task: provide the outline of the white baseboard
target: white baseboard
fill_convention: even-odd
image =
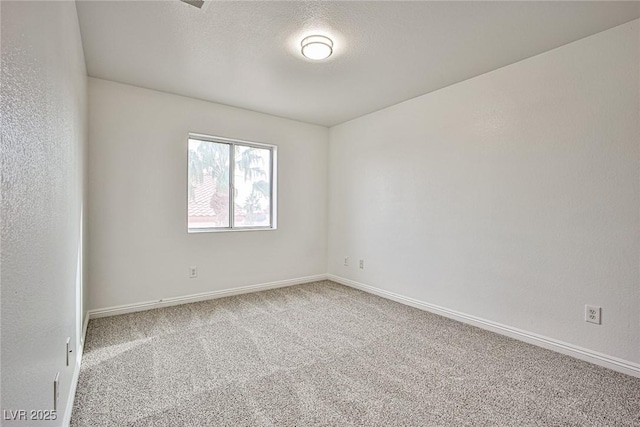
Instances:
[[[201,301],[243,294],[284,287],[318,281],[327,280],[327,274],[310,276],[266,283],[207,292],[163,299],[123,305],[98,309],[88,310],[88,317],[92,319],[129,313]]]
[[[329,280],[370,293],[407,305],[484,329],[570,356],[629,375],[640,378],[640,364],[597,352],[533,333],[442,307],[398,294],[334,275],[327,274]]]
[[[84,320],[82,334],[76,356],[76,362],[70,388],[63,419],[63,426],[68,427],[70,424],[71,418],[79,377],[82,360],[84,344],[85,340],[90,316],[87,312]]]

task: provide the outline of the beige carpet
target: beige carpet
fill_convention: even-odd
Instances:
[[[640,426],[640,380],[527,344],[330,282],[321,282],[95,320],[90,321],[71,425],[78,426],[302,426],[310,425],[363,426],[509,425]]]

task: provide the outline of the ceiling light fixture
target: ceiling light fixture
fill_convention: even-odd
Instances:
[[[328,37],[317,35],[313,35],[304,38],[301,43],[302,48],[301,51],[304,56],[313,60],[320,60],[328,58],[333,53],[333,41]]]

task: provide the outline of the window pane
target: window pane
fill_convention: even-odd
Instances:
[[[271,226],[271,150],[244,146],[235,144],[235,165],[234,184],[235,188],[234,199],[234,227],[240,227],[260,226],[265,227]]]
[[[222,143],[189,139],[188,188],[188,229],[196,229],[218,227],[229,227],[229,167],[230,145]]]

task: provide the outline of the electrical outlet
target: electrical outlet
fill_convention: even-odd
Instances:
[[[198,275],[197,268],[196,266],[192,266],[190,267],[189,268],[189,278],[197,278]]]
[[[344,264],[342,265],[347,266],[349,265],[349,257],[344,257]]]
[[[66,366],[69,366],[70,361],[70,357],[69,356],[72,351],[71,345],[70,342],[70,337],[68,337],[66,341]]]
[[[597,306],[585,305],[585,321],[588,322],[596,324],[601,324],[601,307]]]
[[[364,260],[359,260],[359,267],[360,269],[364,269]]]
[[[54,379],[53,386],[53,410],[57,410],[57,404],[59,399],[60,391],[59,376],[59,372],[57,372]]]

